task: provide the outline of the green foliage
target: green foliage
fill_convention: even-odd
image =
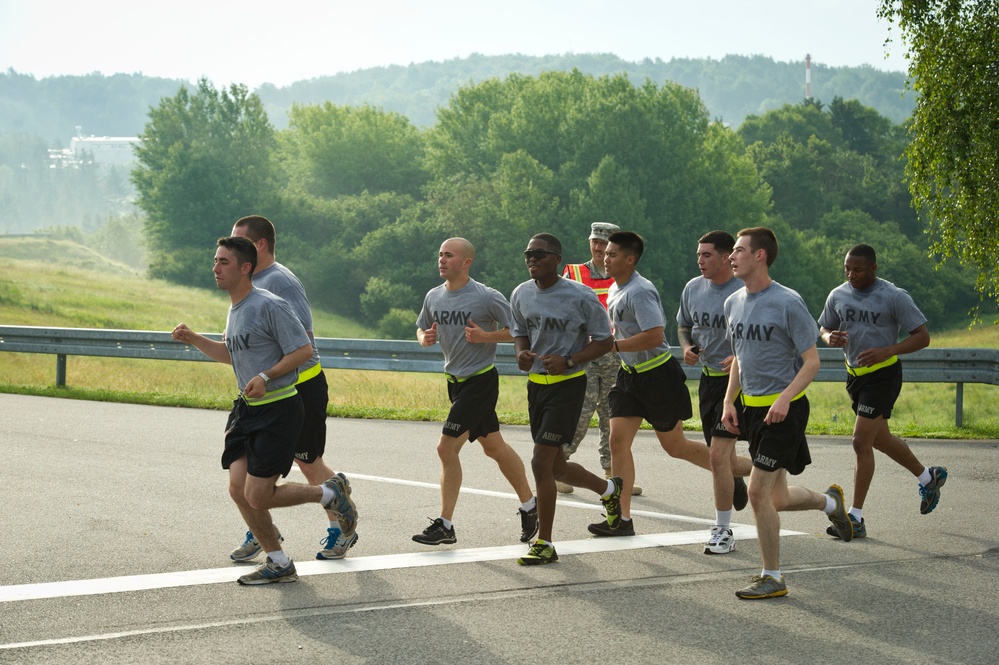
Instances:
[[[999,280],[993,245],[999,225],[999,103],[995,91],[996,72],[999,68],[999,4],[993,1],[947,0],[881,0],[878,15],[899,25],[908,49],[912,87],[920,93],[911,124],[912,141],[907,150],[910,187],[917,208],[929,224],[933,250],[945,258],[954,257],[977,271],[976,287],[980,296],[999,303]]]
[[[418,317],[418,313],[411,309],[397,308],[392,308],[378,321],[378,329],[381,335],[387,339],[407,340],[413,338],[416,331],[416,327],[415,323]]]
[[[428,178],[422,166],[424,146],[421,134],[404,116],[367,106],[357,107],[337,106],[327,102],[322,105],[293,105],[289,117],[289,130],[282,133],[282,147],[293,184],[308,195],[327,198],[349,195],[393,193],[417,195]]]
[[[392,310],[400,311],[418,300],[418,296],[408,284],[402,283],[393,283],[378,277],[371,277],[368,282],[364,292],[360,297],[361,310],[369,321],[380,325]],[[411,322],[417,318],[412,316]]]
[[[234,85],[220,91],[202,78],[194,95],[182,87],[173,98],[164,98],[158,107],[151,109],[141,144],[136,150],[138,165],[132,173],[132,179],[139,193],[138,205],[145,212],[151,275],[184,284],[210,286],[211,248],[218,237],[226,235],[236,219],[252,212],[265,212],[276,196],[273,156],[275,140],[273,131],[258,97],[248,93],[246,86]]]

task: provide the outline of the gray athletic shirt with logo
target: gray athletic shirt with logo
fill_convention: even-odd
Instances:
[[[608,311],[616,340],[625,339],[659,326],[664,329],[663,337],[659,345],[652,349],[636,352],[618,351],[623,363],[630,366],[638,365],[670,350],[665,338],[665,316],[659,294],[655,286],[636,271],[622,287],[615,283],[610,286],[608,294]]]
[[[849,343],[842,349],[850,367],[859,367],[857,358],[861,352],[872,348],[892,345],[898,341],[900,329],[910,333],[928,321],[916,305],[908,292],[883,279],[877,278],[873,286],[863,290],[854,289],[847,281],[829,293],[818,324],[826,329],[846,331],[849,335]]]
[[[589,343],[590,339],[603,340],[612,336],[608,314],[591,287],[560,276],[552,287],[540,289],[533,279],[516,286],[510,298],[513,320],[511,332],[514,337],[528,337],[530,342],[530,350],[538,355],[530,371],[537,374],[546,373],[540,358],[545,355],[568,355],[578,352]],[[588,367],[589,361],[579,363],[567,373],[575,373]]]
[[[792,382],[803,363],[800,355],[816,344],[818,327],[800,295],[796,291],[772,281],[769,286],[757,293],[749,293],[743,286],[725,301],[724,310],[728,326],[728,338],[738,361],[742,389],[747,395],[756,396],[770,395],[782,392]]]
[[[244,299],[229,308],[224,336],[224,341],[229,351],[237,382],[237,387],[241,392],[254,376],[269,369],[279,362],[285,355],[311,343],[303,326],[288,303],[271,292],[255,287]],[[297,382],[297,369],[279,377],[273,377],[267,388],[269,393]]]
[[[721,286],[702,276],[698,276],[690,280],[684,287],[681,297],[681,303],[676,316],[678,325],[691,328],[691,337],[694,344],[700,347],[699,361],[705,366],[718,371],[723,371],[722,361],[732,354],[731,347],[727,339],[727,329],[724,308],[725,299],[744,285],[742,280],[734,277]]]
[[[470,278],[467,284],[459,290],[449,291],[444,284],[430,290],[425,297],[416,325],[423,330],[427,330],[436,322],[437,338],[445,358],[444,372],[459,377],[468,377],[494,363],[497,343],[468,343],[463,332],[470,320],[488,332],[496,331],[501,327],[510,328],[510,306],[504,296],[497,291]]]
[[[284,299],[292,308],[307,332],[311,333],[313,329],[313,323],[311,307],[303,285],[290,269],[276,262],[267,268],[252,275],[253,286],[264,289]],[[300,372],[309,369],[320,362],[320,356],[313,340],[313,356],[300,367]]]

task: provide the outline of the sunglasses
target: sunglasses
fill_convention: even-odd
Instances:
[[[561,255],[557,252],[546,250],[525,250],[524,253],[525,259],[530,259],[539,260],[543,259],[547,255]]]

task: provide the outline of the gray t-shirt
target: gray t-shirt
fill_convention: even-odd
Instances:
[[[727,340],[727,329],[724,308],[725,299],[744,285],[743,280],[733,277],[721,286],[702,276],[698,276],[690,280],[684,287],[676,319],[679,326],[691,328],[691,336],[693,343],[701,348],[699,358],[702,365],[717,371],[723,371],[722,361],[731,355],[731,347]]]
[[[291,307],[308,333],[312,336],[313,326],[311,307],[303,285],[290,269],[276,262],[267,268],[252,275],[253,286],[269,291],[285,300]],[[311,358],[298,369],[302,372],[320,363],[320,356],[313,340],[313,353]]]
[[[444,372],[459,377],[467,377],[494,363],[497,345],[493,343],[468,343],[463,332],[470,320],[488,332],[510,327],[510,306],[504,296],[497,291],[470,278],[467,284],[459,290],[449,291],[444,284],[430,290],[425,297],[416,325],[423,330],[427,330],[436,322],[437,338],[445,358]]]
[[[847,281],[829,293],[818,324],[827,329],[846,331],[849,335],[849,343],[843,348],[848,364],[852,367],[860,366],[857,358],[861,352],[873,348],[896,344],[901,329],[910,332],[925,324],[927,320],[906,291],[885,280],[878,278],[872,286],[864,290],[854,289]]]
[[[665,317],[659,293],[653,284],[636,271],[623,286],[613,283],[608,292],[608,311],[612,324],[615,338],[619,340],[629,338],[647,330],[659,327],[664,329],[663,337],[658,346],[653,349],[636,352],[619,351],[622,362],[630,366],[638,365],[670,350],[665,338]]]
[[[310,339],[301,323],[288,303],[271,292],[258,288],[254,288],[245,298],[229,308],[224,336],[224,340],[230,354],[237,382],[237,389],[241,391],[254,376],[273,367],[286,355],[310,343]],[[294,370],[282,376],[272,378],[267,390],[272,392],[296,383],[298,371]]]
[[[540,357],[547,355],[568,355],[578,352],[589,343],[590,339],[603,340],[612,336],[607,312],[592,289],[583,284],[561,277],[551,287],[541,290],[533,279],[516,286],[510,298],[513,318],[511,332],[514,337],[529,337],[531,351],[538,355],[531,369],[531,373],[546,373]],[[585,370],[589,363],[583,362],[576,365],[569,373]]]
[[[758,293],[749,293],[743,286],[725,301],[724,310],[728,325],[728,338],[738,361],[742,389],[747,395],[758,396],[780,393],[788,387],[803,364],[801,354],[816,344],[819,329],[800,295],[795,291],[775,282]]]

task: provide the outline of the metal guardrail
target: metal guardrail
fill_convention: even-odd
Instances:
[[[66,358],[72,355],[212,362],[193,346],[173,340],[169,332],[21,326],[0,326],[0,351],[51,354],[56,355],[56,386],[66,386]],[[315,339],[325,368],[385,371],[442,373],[443,359],[439,346],[423,347],[415,341],[326,338]],[[926,349],[904,356],[906,382],[931,383],[952,383],[956,385],[955,424],[961,428],[963,420],[963,385],[969,383],[999,385],[999,349],[952,348],[948,349]],[[821,368],[816,381],[844,383],[847,377],[841,349],[819,348]],[[499,344],[495,365],[501,375],[525,375],[517,367],[512,343]],[[683,366],[688,379],[696,378],[700,371],[698,367]],[[208,334],[211,339],[222,339],[219,334]]]

